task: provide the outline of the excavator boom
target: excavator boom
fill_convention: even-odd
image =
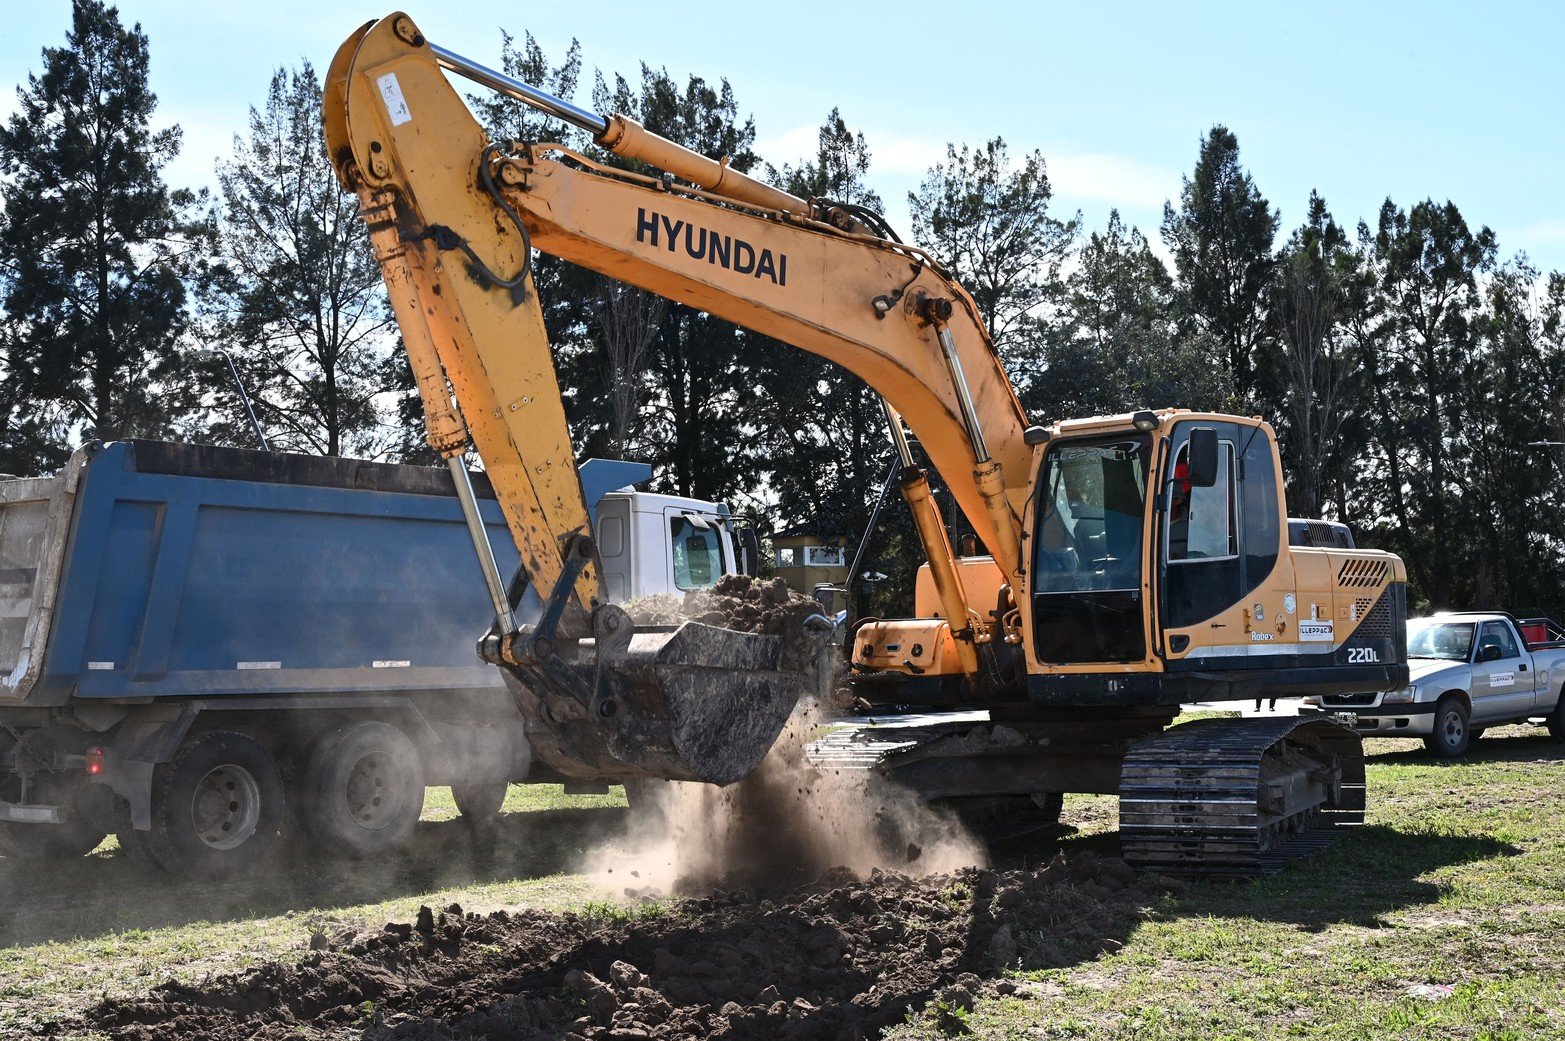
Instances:
[[[765,637],[687,626],[652,643],[604,600],[558,383],[530,272],[531,250],[538,249],[758,331],[844,365],[881,393],[903,458],[902,490],[914,513],[967,673],[977,672],[973,634],[983,615],[968,605],[943,524],[903,438],[903,415],[976,530],[1008,572],[1016,572],[1032,450],[1024,441],[1025,415],[985,333],[973,300],[922,251],[874,234],[846,208],[794,197],[647,131],[625,116],[591,114],[430,44],[406,15],[395,14],[363,27],[338,50],[327,79],[325,129],[329,151],[343,185],[358,194],[423,399],[431,445],[455,461],[471,441],[482,458],[521,554],[522,572],[547,603],[540,625],[517,629],[479,525],[473,530],[495,603],[496,623],[483,652],[519,679],[559,743],[559,757],[591,768],[729,781],[759,761],[780,727],[799,685],[783,678]],[[660,178],[607,167],[557,145],[490,143],[443,72],[457,71],[588,130],[602,149],[665,170]]]

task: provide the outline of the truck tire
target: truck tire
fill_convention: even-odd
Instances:
[[[32,802],[57,804],[62,807],[63,823],[56,825],[0,822],[0,856],[18,862],[37,863],[78,858],[90,852],[108,835],[86,819],[77,803],[87,786],[83,781],[70,788],[48,776],[39,779],[37,792],[29,797]],[[4,785],[11,790],[3,795],[13,799],[20,796],[17,783]]]
[[[329,853],[354,857],[368,857],[393,851],[407,841],[422,812],[425,783],[424,767],[412,742],[396,727],[378,720],[351,723],[326,736],[314,749],[305,772],[304,822],[311,835]]]
[[[1423,740],[1427,749],[1442,758],[1453,759],[1462,757],[1468,750],[1472,736],[1469,724],[1469,713],[1461,699],[1453,695],[1447,695],[1439,699],[1434,712],[1433,732]]]
[[[453,784],[451,788],[454,801],[464,823],[475,832],[493,830],[509,790],[509,781],[481,781],[467,784]]]
[[[1555,706],[1545,718],[1544,723],[1550,735],[1557,741],[1565,741],[1565,688],[1562,688]]]
[[[270,752],[252,738],[232,731],[211,731],[189,738],[170,763],[159,765],[153,775],[150,832],[138,833],[130,844],[141,847],[154,862],[170,873],[211,878],[230,876],[253,868],[276,841],[284,812],[284,793],[280,772]]]

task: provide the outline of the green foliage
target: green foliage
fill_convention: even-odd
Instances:
[[[1053,194],[1042,154],[1035,150],[1013,163],[1004,140],[996,137],[978,148],[948,144],[945,161],[932,167],[917,193],[908,195],[916,242],[933,252],[974,298],[988,333],[1019,390],[1029,389],[1029,373],[1035,368],[1044,311],[1061,289],[1060,271],[1069,256],[1081,223],[1079,214],[1061,222],[1048,211]]]
[[[1507,606],[1526,613],[1565,610],[1565,455],[1539,454],[1528,442],[1565,439],[1565,278],[1501,256],[1494,235],[1448,203],[1386,204],[1354,237],[1314,192],[1285,243],[1274,243],[1281,218],[1242,164],[1237,135],[1214,125],[1160,226],[1170,265],[1118,213],[1082,239],[1079,216],[1058,218],[1042,153],[1012,154],[1004,140],[948,144],[909,199],[914,236],[968,290],[1028,412],[1040,421],[1166,405],[1264,413],[1279,430],[1291,513],[1347,519],[1368,541],[1404,555],[1418,606]],[[5,205],[0,220],[0,470],[30,472],[57,465],[78,437],[179,434],[244,444],[251,439],[222,364],[175,349],[181,337],[233,350],[274,443],[291,449],[425,459],[420,410],[351,198],[339,191],[319,151],[320,86],[311,68],[280,70],[219,173],[220,194],[208,223],[191,219],[196,199],[164,187],[159,173],[178,150],[179,130],[151,131],[146,38],[97,0],[76,0],[66,48],[49,49],[0,136]],[[825,360],[543,254],[533,264],[578,453],[652,461],[658,489],[733,501],[771,523],[855,537],[866,527],[891,459],[880,402],[859,377]],[[588,89],[595,109],[622,112],[663,136],[806,197],[877,209],[869,141],[834,108],[822,123],[813,153],[766,164],[755,149],[756,131],[728,84],[642,65],[636,78],[587,72],[577,44],[552,61],[532,36],[501,34],[503,70],[567,100]],[[875,527],[864,567],[891,575],[874,608],[905,613],[921,551],[902,506],[891,500]],[[647,170],[601,151],[583,134],[500,96],[476,92],[469,100],[494,139],[562,142],[600,162]],[[931,473],[955,538],[969,529]],[[200,323],[187,328],[186,287],[199,289]]]
[[[218,163],[217,257],[203,296],[203,333],[206,341],[230,350],[273,448],[329,455],[380,456],[401,439],[387,428],[380,401],[397,383],[391,315],[355,197],[342,189],[322,151],[322,87],[308,62],[296,70],[276,69],[263,108],[251,107],[248,136],[235,138],[231,159]],[[201,363],[200,370],[217,406],[210,438],[253,447],[253,437],[234,392],[226,364],[220,359]]]
[[[1138,229],[1124,226],[1117,211],[1112,211],[1105,231],[1092,233],[1076,256],[1077,266],[1065,279],[1064,299],[1045,349],[1046,376],[1033,382],[1022,398],[1030,413],[1048,419],[1122,413],[1139,407],[1173,405],[1217,410],[1229,406],[1232,395],[1210,337],[1200,334],[1181,338],[1172,321],[1173,280]]]
[[[174,345],[185,323],[185,279],[201,232],[187,217],[196,199],[189,192],[169,192],[160,173],[179,151],[180,131],[149,127],[157,100],[148,87],[148,40],[138,26],[126,30],[115,11],[94,0],[75,0],[65,47],[43,49],[43,69],[18,90],[19,107],[0,131],[0,176],[6,188],[0,220],[0,302],[6,317],[0,354],[0,470],[34,472],[60,463],[74,439],[165,435],[177,408],[166,391],[179,374]]]
[[[1362,437],[1362,411],[1366,396],[1363,344],[1354,336],[1372,305],[1372,283],[1363,261],[1318,194],[1311,193],[1306,219],[1279,254],[1269,295],[1276,347],[1257,358],[1258,393],[1289,452],[1286,474],[1293,513],[1307,517],[1321,516],[1329,488],[1346,480],[1346,469],[1355,456],[1350,439]]]
[[[1253,350],[1265,339],[1266,327],[1263,303],[1275,263],[1271,246],[1280,221],[1239,162],[1239,148],[1236,136],[1224,126],[1214,126],[1203,142],[1192,176],[1184,179],[1179,207],[1165,203],[1162,234],[1173,256],[1177,276],[1176,310],[1182,333],[1205,331],[1222,347],[1234,386],[1244,395],[1251,391]]]

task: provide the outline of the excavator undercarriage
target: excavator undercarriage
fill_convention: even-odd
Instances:
[[[1363,746],[1359,734],[1331,720],[1278,717],[1196,719],[1167,729],[1167,713],[1072,714],[1064,719],[992,722],[986,711],[875,718],[837,729],[808,748],[811,760],[822,770],[874,771],[932,801],[957,807],[978,801],[1022,797],[1058,812],[1058,793],[1118,794],[1122,856],[1135,867],[1164,873],[1235,879],[1270,874],[1288,862],[1331,843],[1346,828],[1362,823],[1365,801]]]

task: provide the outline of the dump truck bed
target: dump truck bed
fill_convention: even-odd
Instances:
[[[489,621],[482,581],[448,472],[431,468],[151,442],[120,442],[84,448],[54,477],[0,482],[0,704],[50,707],[74,698],[111,700],[235,694],[458,691],[501,688],[499,672],[478,659],[473,645]],[[517,561],[496,502],[479,474],[481,508],[502,568],[514,570]]]

